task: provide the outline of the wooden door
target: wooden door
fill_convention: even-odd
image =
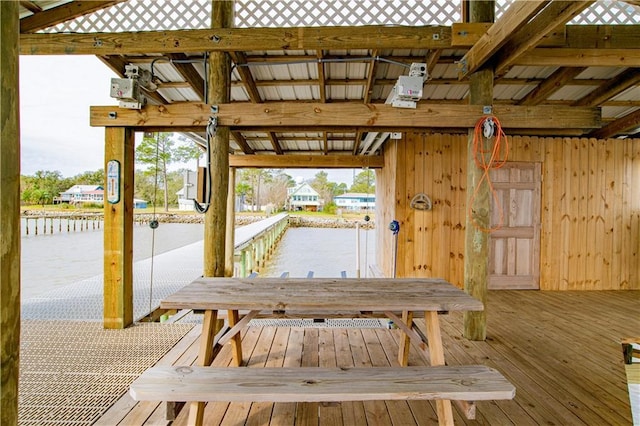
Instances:
[[[491,222],[493,228],[500,222],[500,212],[502,211],[502,227],[490,234],[489,289],[539,289],[540,239],[540,209],[541,163],[509,162],[499,169],[491,171],[491,177],[500,205],[492,198]]]

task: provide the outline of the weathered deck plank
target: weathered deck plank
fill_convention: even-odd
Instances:
[[[619,342],[621,337],[637,334],[640,324],[637,314],[640,292],[522,292],[503,291],[490,293],[488,308],[488,339],[484,342],[472,342],[462,338],[462,314],[453,313],[441,317],[446,359],[451,364],[484,364],[497,369],[518,388],[513,401],[477,402],[477,422],[467,420],[454,409],[455,424],[499,424],[503,425],[568,424],[631,424],[631,416]],[[266,328],[249,327],[243,335],[243,350],[249,367],[270,366],[396,366],[399,335],[399,330]],[[209,404],[205,412],[207,424],[248,424],[293,425],[298,424],[347,425],[428,425],[437,424],[434,404],[422,401],[387,401],[379,403],[349,402],[323,405],[283,403],[269,404]],[[427,365],[419,352],[412,347],[409,359],[409,365]],[[231,360],[230,351],[226,348],[215,361],[228,364]],[[155,412],[146,420],[131,426],[154,424]],[[174,425],[183,425],[187,421],[182,412]],[[424,329],[424,321],[418,320],[418,325]],[[192,345],[197,353],[197,343]]]

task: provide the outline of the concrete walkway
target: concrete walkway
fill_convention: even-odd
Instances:
[[[159,305],[161,300],[202,275],[204,246],[203,240],[133,264],[134,320],[138,320]],[[103,321],[103,288],[104,276],[101,274],[88,279],[82,280],[23,301],[22,306],[22,319],[39,319],[95,321]],[[235,245],[238,247],[245,244],[255,236],[287,216],[286,214],[279,214],[264,220],[240,227],[235,230]]]

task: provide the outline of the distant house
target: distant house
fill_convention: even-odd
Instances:
[[[59,202],[74,204],[88,202],[103,203],[104,199],[104,191],[103,186],[97,185],[75,185],[65,191],[60,193]]]
[[[134,198],[133,202],[134,204],[134,209],[146,209],[148,206],[148,204],[146,200],[145,200]]]
[[[288,209],[294,211],[318,211],[321,204],[318,192],[313,189],[309,184],[305,183],[297,187],[288,189]]]
[[[337,207],[345,210],[352,211],[358,211],[373,210],[375,207],[375,194],[355,193],[346,193],[341,195],[334,197],[334,201]]]

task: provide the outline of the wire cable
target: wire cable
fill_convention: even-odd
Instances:
[[[160,132],[156,133],[155,179],[154,184],[153,207],[152,219],[149,225],[152,230],[151,247],[150,276],[149,308],[149,315],[151,315],[152,311],[154,268],[155,242],[155,232],[158,227],[158,224],[156,212],[156,208],[158,184],[158,168],[159,154]]]
[[[499,119],[494,116],[484,116],[478,120],[474,128],[473,143],[472,147],[475,166],[482,170],[482,175],[475,188],[470,199],[467,213],[471,223],[478,229],[484,232],[489,233],[501,229],[504,223],[504,212],[497,193],[493,186],[490,175],[491,169],[498,169],[504,166],[507,162],[509,150],[508,140],[501,126]],[[475,220],[472,207],[482,185],[485,180],[488,186],[495,204],[495,208],[499,211],[498,223],[488,228],[482,226]],[[488,149],[484,147],[492,142]]]

